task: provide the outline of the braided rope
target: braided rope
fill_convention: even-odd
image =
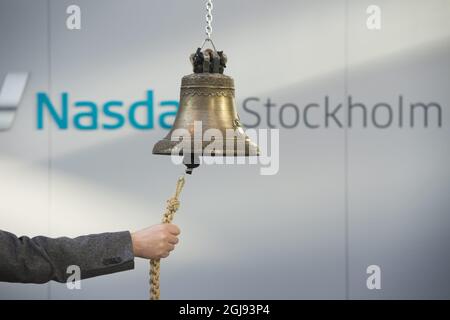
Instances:
[[[167,200],[167,207],[162,219],[162,223],[171,223],[173,219],[175,213],[178,209],[180,205],[178,198],[183,188],[185,181],[184,175],[178,179],[176,189],[174,196]],[[159,300],[160,296],[160,259],[150,260],[150,300]]]

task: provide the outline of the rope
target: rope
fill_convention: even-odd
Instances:
[[[162,223],[171,223],[173,219],[175,213],[178,209],[180,204],[178,199],[181,192],[185,183],[184,175],[178,179],[174,196],[167,200],[167,207],[162,219]],[[159,300],[160,296],[160,259],[150,260],[150,300]]]

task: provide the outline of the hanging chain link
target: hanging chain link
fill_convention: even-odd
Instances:
[[[211,38],[212,30],[212,19],[213,21],[212,11],[213,7],[212,0],[208,0],[206,3],[206,12],[207,10],[206,16],[206,20],[207,24],[205,29],[206,31],[207,40]]]

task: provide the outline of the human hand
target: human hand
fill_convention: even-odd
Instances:
[[[131,233],[133,252],[135,256],[147,259],[156,259],[165,258],[169,255],[170,251],[174,250],[175,246],[178,242],[178,236],[180,232],[179,228],[173,224],[157,224],[138,231]]]

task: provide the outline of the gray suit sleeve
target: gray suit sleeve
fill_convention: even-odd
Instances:
[[[134,268],[134,257],[132,249],[131,235],[128,231],[87,235],[71,239],[66,237],[56,238],[49,238],[41,236],[30,238],[25,236],[17,237],[13,234],[0,230],[0,281],[7,282],[34,283],[43,283],[53,280],[59,282],[65,282],[72,273],[67,273],[67,268],[73,264],[80,268],[82,279],[128,270]]]

